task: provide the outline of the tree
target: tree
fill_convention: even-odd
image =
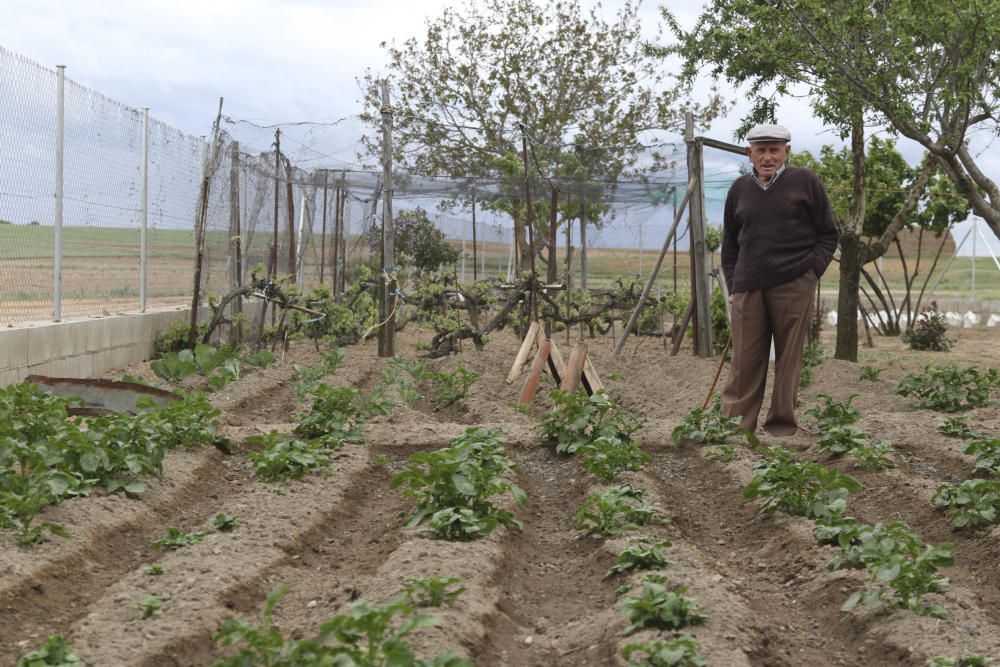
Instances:
[[[980,15],[970,0],[935,6],[916,0],[881,3],[846,1],[832,7],[823,0],[803,0],[762,3],[755,0],[713,0],[691,30],[686,32],[667,10],[662,10],[678,42],[657,50],[660,55],[680,54],[684,61],[684,75],[691,81],[705,64],[713,76],[746,85],[756,104],[744,120],[742,131],[757,122],[773,120],[778,98],[805,89],[816,114],[851,140],[851,212],[840,219],[840,277],[836,358],[857,361],[857,319],[861,268],[884,253],[915,210],[934,171],[939,165],[966,197],[973,181],[989,193],[993,203],[1000,206],[1000,192],[991,189],[969,155],[965,142],[966,130],[978,124],[996,124],[991,111],[998,105],[995,53],[997,30],[984,37],[983,29],[997,22],[996,10],[991,18]],[[918,139],[927,151],[909,190],[880,236],[867,244],[860,240],[867,215],[866,126],[889,126],[905,136]],[[971,28],[981,43],[972,42],[959,28]],[[977,206],[976,195],[969,200],[978,213],[985,200]],[[987,6],[997,7],[1000,0],[987,0]]]
[[[361,79],[367,120],[376,123],[381,102],[378,87],[381,77],[392,84],[397,165],[412,173],[443,176],[473,182],[502,177],[494,192],[495,206],[512,214],[521,262],[527,261],[524,226],[523,182],[522,126],[529,136],[533,156],[528,169],[538,221],[551,220],[552,191],[572,190],[572,181],[558,181],[568,157],[575,154],[586,166],[586,178],[613,183],[624,174],[661,166],[664,160],[654,152],[643,165],[639,163],[641,139],[649,129],[679,130],[686,111],[693,111],[700,126],[717,115],[723,104],[714,90],[702,105],[687,99],[692,86],[665,72],[643,46],[636,5],[628,0],[610,23],[595,10],[584,11],[579,0],[469,0],[462,9],[446,8],[438,18],[428,20],[424,39],[411,38],[399,45],[385,46],[389,62],[384,76],[368,70]],[[551,229],[539,224],[540,237],[549,239]],[[378,138],[365,139],[370,150],[378,149]],[[487,192],[478,191],[477,200],[488,200]],[[460,193],[458,199],[469,200],[469,193]],[[542,182],[538,172],[551,178]]]
[[[901,315],[905,312],[909,321],[913,321],[913,313],[919,310],[919,297],[915,306],[911,300],[911,290],[918,275],[921,261],[919,253],[912,271],[907,264],[895,229],[918,229],[929,232],[939,238],[955,223],[967,218],[969,205],[957,192],[949,180],[938,171],[933,174],[912,211],[905,219],[896,215],[905,208],[914,183],[921,175],[921,169],[909,165],[890,140],[874,137],[868,143],[864,159],[865,177],[865,203],[864,216],[859,232],[860,255],[866,260],[860,267],[860,275],[864,278],[873,294],[868,296],[870,305],[874,306],[873,297],[880,302],[878,310],[891,311],[881,328],[884,334],[898,334]],[[838,222],[850,218],[853,206],[854,158],[850,149],[837,150],[828,145],[822,147],[818,158],[807,151],[792,154],[791,164],[806,167],[817,173],[825,185]],[[887,282],[876,267],[877,281],[865,267],[884,252],[880,242],[890,232],[904,264],[904,294],[897,305]]]
[[[845,110],[865,110],[876,124],[887,126],[921,145],[936,161],[977,213],[1000,237],[1000,187],[983,172],[968,144],[971,134],[996,135],[1000,129],[1000,0],[955,0],[945,3],[908,0],[881,2],[850,0],[830,4],[824,0],[780,0],[774,4],[751,0],[714,0],[691,32],[684,32],[674,20],[674,32],[681,36],[685,52],[701,51],[701,58],[686,61],[690,69],[700,62],[714,63],[712,73],[736,80],[752,82],[751,91],[758,99],[757,112],[764,115],[771,104],[766,92],[785,94],[797,83],[823,94],[817,109],[823,118],[839,125]],[[707,41],[703,48],[691,50],[695,38]]]

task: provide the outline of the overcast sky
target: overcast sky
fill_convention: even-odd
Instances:
[[[150,106],[151,115],[191,134],[207,134],[220,96],[225,97],[225,113],[233,117],[272,122],[332,120],[360,112],[360,95],[355,79],[368,67],[378,70],[386,61],[379,43],[423,35],[425,20],[460,0],[151,0],[85,2],[49,0],[3,0],[0,45],[48,67],[65,63],[68,77],[134,107]],[[804,101],[792,100],[783,103],[780,121],[793,131],[793,149],[817,150],[824,143],[841,143],[837,136],[814,119]],[[738,101],[730,115],[717,121],[708,134],[729,141],[745,107],[732,90],[728,96]],[[668,5],[684,24],[690,25],[703,3],[699,0],[673,0]],[[639,11],[650,35],[659,19],[658,2],[645,2]],[[1000,178],[1000,149],[988,152],[983,160],[986,172]],[[914,143],[902,139],[898,147],[911,162],[919,161],[920,151]],[[621,3],[613,0],[603,3],[605,16],[611,18]],[[723,157],[721,166],[735,169],[739,161]]]

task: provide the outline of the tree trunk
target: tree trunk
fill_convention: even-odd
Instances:
[[[837,328],[835,359],[857,362],[858,357],[858,314],[861,265],[861,250],[858,237],[853,231],[843,230],[840,239],[841,256],[840,261],[840,278],[838,299]]]

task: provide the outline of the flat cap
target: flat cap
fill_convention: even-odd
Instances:
[[[748,133],[746,138],[749,143],[767,141],[775,141],[790,142],[791,136],[789,130],[783,126],[777,125],[764,124],[753,127]]]

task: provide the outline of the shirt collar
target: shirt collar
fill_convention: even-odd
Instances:
[[[767,190],[784,172],[787,166],[787,162],[780,167],[766,184],[757,179],[755,168],[752,168],[750,174],[754,182],[763,190]]]

